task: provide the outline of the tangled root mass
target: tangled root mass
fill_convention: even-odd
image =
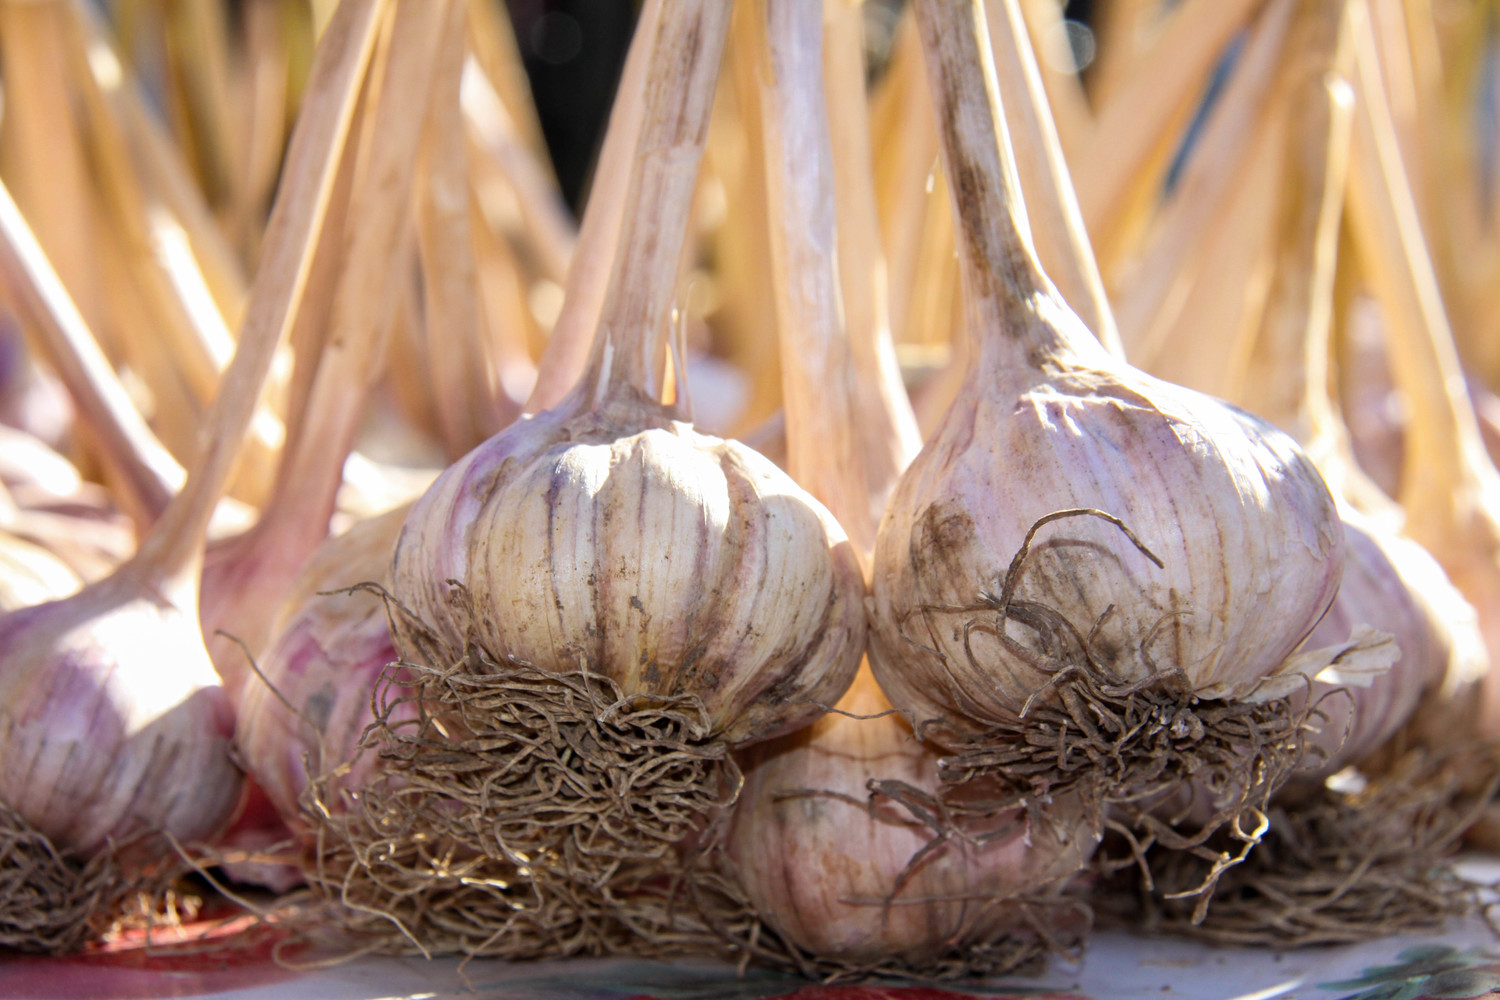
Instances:
[[[380,755],[379,775],[362,789],[340,784],[348,766],[329,769],[311,781],[303,806],[316,831],[307,873],[314,892],[339,907],[340,919],[364,949],[522,958],[626,952],[649,955],[711,950],[716,937],[680,903],[686,851],[736,799],[741,779],[725,745],[713,735],[705,709],[697,698],[624,694],[612,680],[586,670],[557,674],[471,647],[448,659],[409,616],[396,634],[411,637],[426,663],[406,658],[388,667],[373,696],[374,720],[358,751]],[[393,616],[408,614],[386,595]]]

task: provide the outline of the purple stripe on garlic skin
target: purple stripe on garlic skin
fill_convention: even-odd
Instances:
[[[396,590],[417,607],[445,607],[449,591],[448,580],[465,580],[468,575],[469,538],[497,469],[509,462],[528,461],[554,437],[565,416],[554,409],[521,418],[453,463],[413,505],[406,526],[401,528],[393,570]],[[445,645],[461,649],[468,639],[463,620],[447,614],[424,616]],[[402,553],[422,552],[422,571],[417,574]]]

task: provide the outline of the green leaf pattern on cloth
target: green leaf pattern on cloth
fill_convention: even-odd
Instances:
[[[1338,1000],[1464,1000],[1481,997],[1500,989],[1500,954],[1478,948],[1460,950],[1444,945],[1428,945],[1406,949],[1398,954],[1396,964],[1367,967],[1359,978],[1318,984],[1324,990],[1356,990]]]

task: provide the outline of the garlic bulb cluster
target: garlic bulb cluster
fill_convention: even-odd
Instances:
[[[572,394],[556,407],[516,423],[451,466],[414,506],[394,552],[393,592],[458,658],[469,643],[550,671],[591,671],[615,680],[626,694],[694,695],[703,701],[715,735],[738,745],[804,726],[847,687],[858,662],[864,635],[862,575],[843,532],[828,512],[772,463],[745,446],[699,433],[657,400],[680,250],[728,18],[727,4],[695,4],[655,19],[651,62],[678,78],[672,88],[649,86],[620,242],[590,366]]]
[[[1339,585],[1344,542],[1332,498],[1316,470],[1288,437],[1242,411],[1135,371],[1107,354],[1066,307],[1038,267],[1025,233],[1008,142],[1000,128],[994,84],[975,27],[955,2],[918,4],[960,234],[960,258],[975,361],[956,401],[898,486],[881,524],[874,559],[871,660],[892,702],[944,740],[977,735],[992,721],[1015,718],[1071,655],[1090,654],[1127,683],[1178,669],[1200,699],[1288,694],[1303,682],[1297,676],[1268,682],[1322,616]],[[1000,597],[1009,567],[1039,520],[1056,511],[1098,510],[1117,517],[1155,558],[1150,557],[1117,526],[1097,517],[1074,517],[1041,527],[1013,579],[1011,620],[976,629],[965,624],[988,609],[975,601],[983,591]]]

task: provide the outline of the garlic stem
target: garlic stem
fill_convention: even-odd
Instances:
[[[1185,284],[1201,276],[1204,245],[1216,231],[1216,218],[1226,211],[1231,192],[1241,187],[1254,151],[1265,147],[1256,141],[1260,124],[1281,112],[1280,104],[1267,101],[1276,84],[1277,71],[1297,4],[1288,0],[1271,0],[1263,11],[1225,89],[1196,144],[1179,183],[1146,250],[1145,261],[1119,297],[1117,318],[1127,354],[1136,363],[1151,367],[1158,356],[1176,348],[1161,342],[1171,325],[1168,310]]]
[[[1304,446],[1319,434],[1334,433],[1336,417],[1328,395],[1329,357],[1335,276],[1343,202],[1347,178],[1354,95],[1348,81],[1353,49],[1347,28],[1346,3],[1331,3],[1314,14],[1313,36],[1292,56],[1295,78],[1286,95],[1295,106],[1284,159],[1282,205],[1274,251],[1275,269],[1238,402],[1287,431]]]
[[[248,285],[243,267],[219,227],[182,158],[182,154],[153,115],[144,106],[134,87],[125,84],[125,73],[95,72],[95,79],[122,128],[133,160],[154,195],[162,199],[171,215],[185,231],[205,281],[222,315],[231,326],[237,325],[245,303]],[[118,70],[119,64],[97,10],[91,5],[70,5],[82,17],[87,35],[89,63],[105,70]]]
[[[863,489],[873,512],[872,529],[897,478],[920,448],[922,439],[902,380],[891,335],[887,267],[882,245],[872,158],[863,38],[863,4],[839,0],[824,0],[823,87],[826,98],[826,121],[831,148],[837,221],[837,257],[843,321],[854,371],[854,433],[864,461]],[[863,528],[849,526],[852,519],[834,510],[841,523],[858,537]]]
[[[987,0],[989,37],[996,54],[996,70],[1001,93],[1012,96],[1002,104],[1016,153],[1022,188],[1027,193],[1026,205],[1036,218],[1031,233],[1040,260],[1067,302],[1106,348],[1123,357],[1119,335],[1089,239],[1022,11],[1019,0]]]
[[[667,324],[674,301],[682,249],[729,18],[728,5],[719,0],[675,0],[650,27],[648,65],[640,131],[635,141],[617,244],[593,350],[579,387],[593,404],[618,392],[634,391],[648,399],[660,399],[665,361]]]
[[[267,230],[266,254],[256,275],[241,336],[206,421],[203,450],[183,491],[178,494],[142,543],[133,565],[150,568],[162,578],[185,583],[198,574],[206,525],[231,472],[276,349],[297,315],[343,147],[360,93],[360,85],[390,0],[343,0],[321,43],[328,58],[314,62],[314,73],[288,150],[284,185],[276,201]]]
[[[469,147],[465,136],[464,109],[460,107],[460,90],[473,77],[483,77],[475,66],[465,71],[462,21],[451,22],[442,49],[432,65],[435,73],[418,166],[417,232],[423,278],[424,331],[438,428],[451,458],[457,458],[499,430],[497,375],[494,364],[485,356],[474,237],[470,227]],[[523,206],[544,192],[538,191],[517,199]],[[499,97],[489,94],[501,112]]]
[[[89,432],[97,441],[100,458],[116,481],[121,504],[142,533],[159,516],[184,478],[182,469],[152,433],[130,399],[4,185],[0,183],[0,281],[4,282],[7,296],[39,340],[42,354],[65,385]]]
[[[536,383],[523,411],[531,414],[553,407],[574,386],[586,366],[605,301],[622,228],[632,170],[630,158],[639,147],[648,65],[653,62],[663,0],[647,0],[640,14],[619,85],[579,233],[571,259],[562,309],[539,362]]]
[[[1094,127],[1094,117],[1090,101],[1070,52],[1069,65],[1065,66],[1050,59],[1039,60],[1039,68],[1045,103],[1054,122],[1064,162],[1074,162],[1090,140]],[[1064,9],[1066,5],[1055,0],[1021,0],[1021,10],[1024,17],[1029,45],[1034,53],[1049,45],[1056,48],[1058,40],[1069,36]],[[992,20],[995,0],[987,0]]]
[[[794,479],[828,507],[841,524],[856,517],[868,521],[862,453],[853,431],[854,370],[844,322],[837,259],[838,240],[832,154],[822,82],[823,5],[794,0],[757,0],[741,6],[735,36],[752,44],[755,92],[743,95],[742,115],[759,118],[766,168],[775,294],[787,425],[799,431],[788,436],[788,470]],[[864,532],[846,527],[860,552],[873,547],[873,525],[866,524]]]
[[[937,190],[942,181],[938,164],[937,134],[925,88],[919,38],[909,10],[901,18],[888,68],[876,91],[872,113],[872,150],[879,150],[874,166],[877,206],[886,254],[889,289],[889,311],[893,337],[900,344],[919,340],[912,331],[922,313],[914,305],[922,262],[923,234],[934,214],[949,212],[945,193]]]
[[[1090,339],[1080,324],[1065,329],[1057,320],[1053,286],[1042,271],[1029,238],[1030,229],[1019,186],[1014,154],[1005,131],[982,5],[978,0],[923,0],[915,5],[925,53],[934,54],[928,65],[946,169],[956,202],[965,208],[957,221],[957,242],[971,337],[976,337],[982,368],[1008,381],[1041,368],[1050,361],[1090,350]],[[1017,311],[1012,304],[1026,302],[1031,308]]]
[[[306,554],[325,537],[342,477],[344,461],[353,444],[366,397],[380,375],[388,324],[400,283],[390,278],[408,257],[397,252],[402,245],[401,232],[408,220],[409,202],[391,193],[411,190],[424,121],[425,97],[445,38],[460,37],[462,5],[455,0],[397,0],[387,51],[377,52],[370,68],[366,110],[361,118],[357,138],[343,153],[353,159],[353,181],[344,213],[351,223],[346,231],[326,234],[342,251],[342,266],[332,293],[333,304],[302,420],[289,439],[273,496],[263,519]]]
[[[462,67],[461,98],[463,123],[483,154],[479,168],[494,172],[513,192],[527,243],[536,256],[542,277],[564,284],[573,257],[578,236],[571,214],[547,168],[537,159],[521,135],[506,105],[490,80],[473,60],[464,63],[459,55]]]
[[[1149,162],[1199,93],[1228,41],[1262,5],[1265,0],[1194,0],[1178,8],[1152,45],[1131,59],[1128,76],[1098,114],[1090,145],[1077,160],[1078,169],[1073,178],[1083,216],[1104,270],[1111,280],[1120,251],[1122,220],[1134,198],[1146,191],[1153,198],[1166,164]]]
[[[1482,479],[1493,478],[1493,469],[1484,453],[1472,407],[1468,403],[1451,330],[1431,262],[1423,242],[1416,206],[1405,174],[1374,54],[1375,43],[1367,17],[1356,17],[1356,108],[1349,208],[1360,255],[1393,333],[1390,344],[1394,373],[1410,412],[1406,459],[1399,500],[1414,515],[1452,511],[1458,498],[1475,495]]]

